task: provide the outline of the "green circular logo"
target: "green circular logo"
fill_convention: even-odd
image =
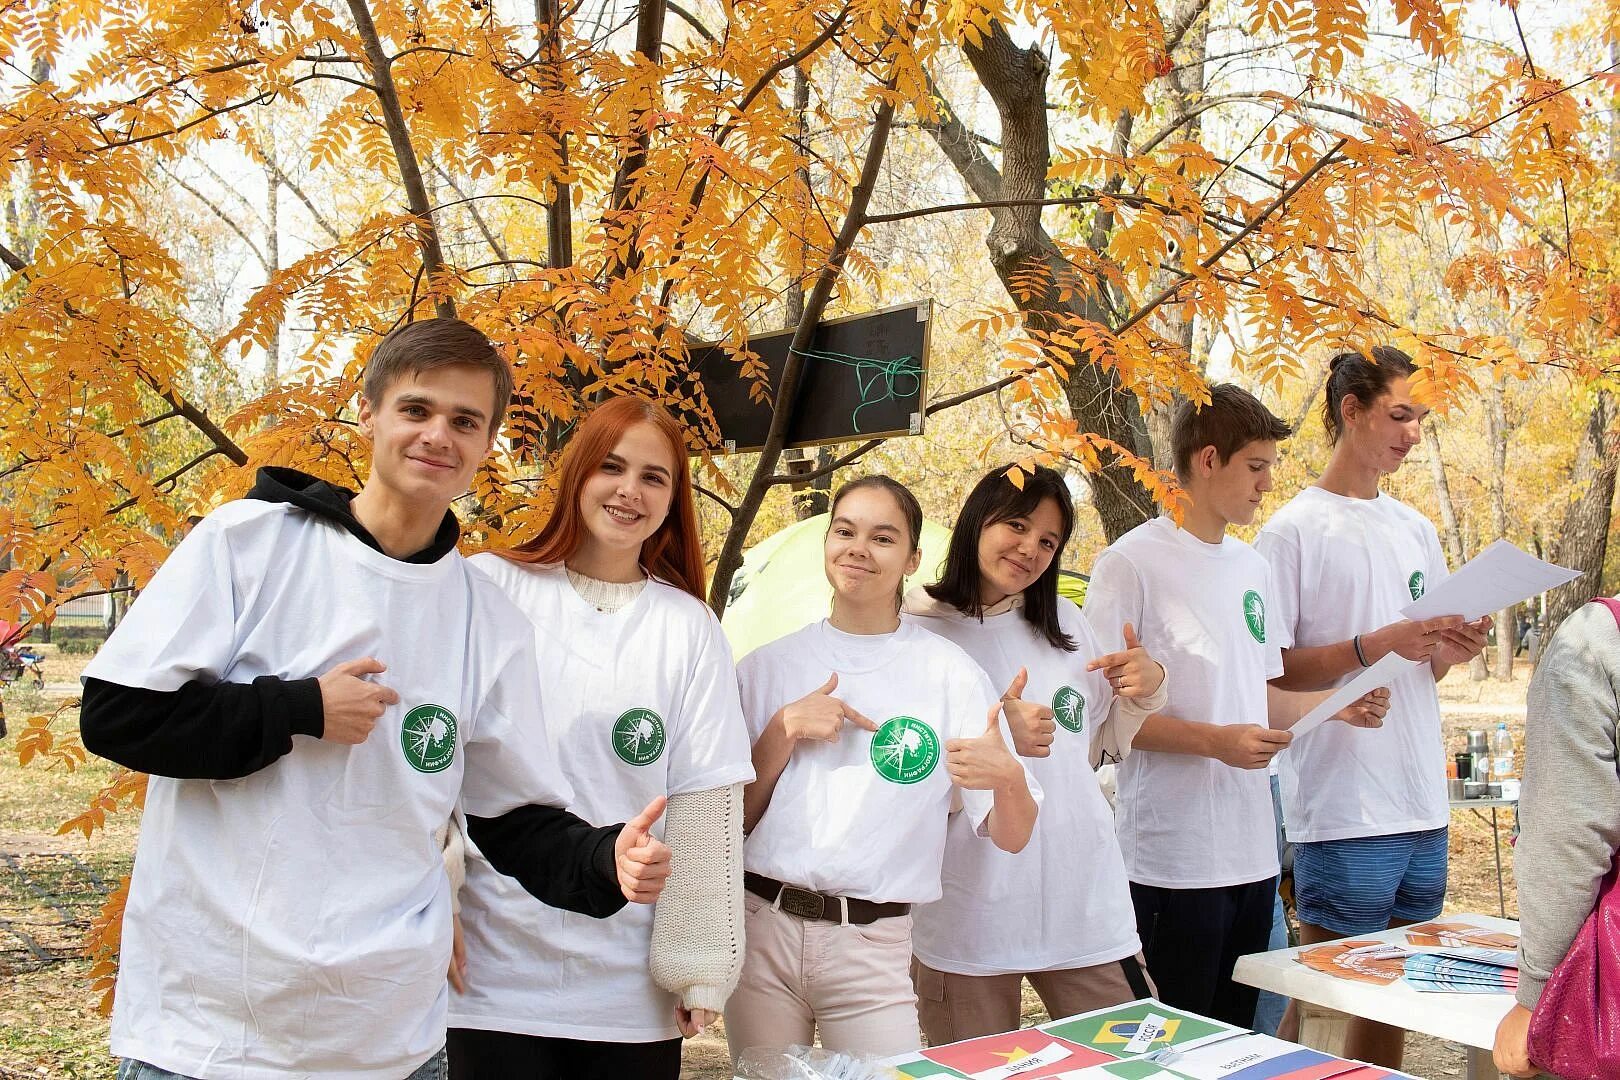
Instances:
[[[1053,695],[1051,706],[1058,723],[1072,732],[1079,733],[1083,731],[1085,702],[1083,695],[1073,687],[1065,685],[1059,688]]]
[[[941,755],[941,744],[938,736],[930,726],[913,717],[897,716],[883,723],[873,737],[870,746],[871,763],[878,774],[888,781],[899,784],[912,784],[927,778],[938,765]]]
[[[1426,587],[1426,581],[1424,573],[1416,570],[1408,579],[1408,587],[1411,597],[1414,601],[1419,599],[1424,595]]]
[[[1265,643],[1265,606],[1261,595],[1256,591],[1251,589],[1244,594],[1243,601],[1243,609],[1245,621],[1250,633],[1257,642]]]
[[[423,704],[412,709],[406,714],[401,727],[401,744],[406,761],[416,770],[425,773],[438,773],[449,767],[455,756],[457,725],[456,717],[447,709],[437,704]]]
[[[666,735],[663,722],[656,712],[645,708],[634,708],[622,714],[612,726],[612,745],[616,754],[626,763],[635,766],[645,766],[657,760],[664,751],[666,744]]]

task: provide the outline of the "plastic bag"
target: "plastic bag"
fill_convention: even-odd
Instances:
[[[846,1053],[796,1045],[783,1049],[752,1048],[744,1051],[737,1062],[735,1075],[738,1080],[903,1080],[903,1073],[880,1063],[882,1059],[872,1056]]]

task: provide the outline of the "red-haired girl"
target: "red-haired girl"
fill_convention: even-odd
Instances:
[[[717,1015],[735,982],[741,959],[741,786],[753,776],[731,655],[718,621],[701,598],[703,567],[687,456],[679,424],[656,403],[624,397],[601,405],[579,426],[562,458],[556,509],[536,537],[512,550],[475,556],[472,562],[502,586],[535,627],[547,737],[575,794],[574,811],[591,821],[621,821],[661,795],[669,798],[664,834],[676,864],[660,904],[599,923],[540,904],[470,850],[460,912],[464,953],[453,966],[449,1048],[452,1078],[678,1078],[682,1034],[693,1034]]]

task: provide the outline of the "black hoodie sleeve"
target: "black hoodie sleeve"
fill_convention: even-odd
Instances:
[[[491,819],[467,815],[468,836],[496,870],[513,878],[530,894],[547,905],[603,919],[623,908],[628,901],[619,888],[614,848],[623,824],[597,828],[565,809],[543,805],[526,805]]]
[[[176,691],[156,691],[87,678],[83,686],[80,724],[82,741],[88,751],[137,771],[174,778],[224,780],[245,777],[265,767],[291,751],[293,734],[321,737],[325,726],[318,679],[286,680],[264,675],[249,684],[189,682]]]

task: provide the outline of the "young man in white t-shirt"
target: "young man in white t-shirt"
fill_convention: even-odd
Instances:
[[[1148,969],[1165,1003],[1246,1027],[1253,1021],[1257,991],[1231,982],[1236,957],[1268,948],[1278,867],[1267,765],[1292,739],[1287,728],[1324,695],[1290,694],[1267,686],[1283,670],[1280,650],[1266,623],[1271,574],[1264,559],[1226,529],[1250,523],[1270,483],[1277,442],[1289,434],[1288,426],[1245,391],[1226,383],[1211,388],[1211,403],[1199,409],[1185,403],[1177,412],[1172,433],[1176,473],[1192,501],[1180,526],[1165,516],[1136,527],[1104,551],[1095,562],[1084,611],[1107,649],[1122,646],[1122,626],[1132,624],[1169,671],[1175,671],[1165,709],[1146,718],[1119,770],[1116,823]],[[1383,705],[1376,699],[1341,717],[1356,724],[1376,724]]]
[[[263,469],[250,495],[210,514],[177,548],[85,672],[81,732],[89,750],[151,776],[124,924],[111,1042],[123,1080],[266,1080],[293,1075],[354,1080],[442,1080],[451,938],[450,889],[433,835],[458,807],[487,858],[546,902],[604,918],[630,899],[651,903],[668,872],[667,849],[648,834],[659,803],[626,825],[597,829],[561,808],[572,796],[549,754],[533,691],[537,675],[531,632],[521,612],[455,552],[459,528],[449,509],[493,444],[513,386],[507,365],[480,331],[445,318],[403,326],[380,342],[367,367],[358,428],[372,443],[372,471],[358,495],[288,469]]]

